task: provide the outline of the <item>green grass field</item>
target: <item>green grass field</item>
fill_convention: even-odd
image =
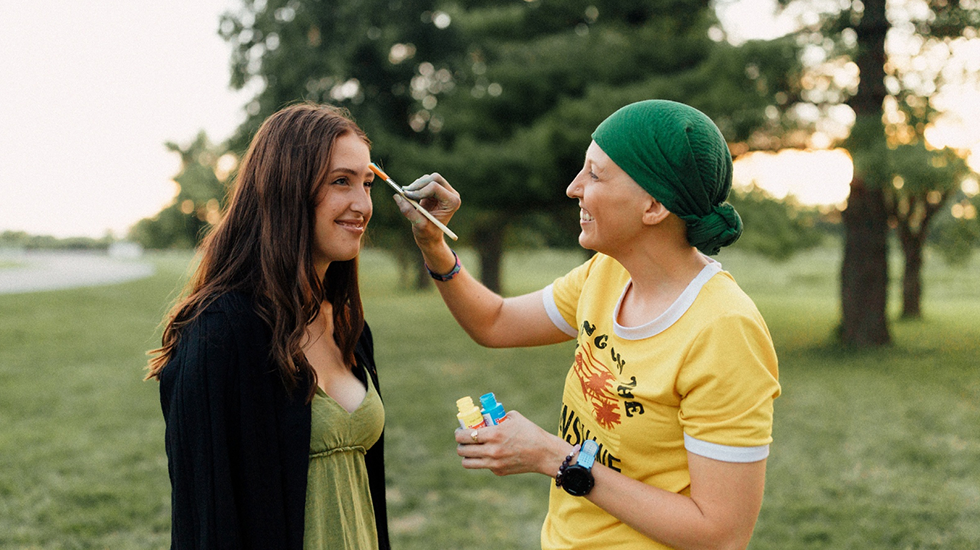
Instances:
[[[947,269],[937,259],[927,263],[924,321],[892,323],[895,346],[871,353],[835,350],[830,337],[838,317],[837,276],[840,250],[825,247],[779,265],[732,250],[719,257],[765,314],[779,353],[783,394],[776,402],[776,419],[766,496],[751,549],[980,549],[980,261],[963,270]],[[161,319],[187,271],[190,254],[151,255],[158,268],[154,277],[121,285],[0,297],[0,548],[164,548],[169,546],[169,487],[156,382],[141,382],[146,350],[157,345]],[[549,479],[539,476],[496,477],[487,471],[463,471],[454,450],[455,399],[492,390],[508,409],[517,409],[550,430],[557,426],[561,382],[571,359],[572,344],[533,349],[487,350],[472,343],[450,318],[434,290],[418,295],[400,289],[393,261],[370,249],[362,260],[362,284],[368,319],[374,330],[386,404],[389,519],[395,549],[534,549],[545,512]],[[510,254],[504,263],[507,295],[538,289],[583,259],[581,254],[544,251]],[[463,262],[475,266],[475,257],[463,251]]]

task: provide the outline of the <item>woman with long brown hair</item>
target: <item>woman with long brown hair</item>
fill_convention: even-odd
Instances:
[[[341,108],[302,103],[280,110],[262,124],[243,159],[227,213],[201,244],[200,263],[181,301],[169,312],[160,347],[150,361],[148,378],[159,379],[166,430],[166,447],[172,490],[172,548],[388,548],[383,463],[384,409],[378,393],[371,332],[365,322],[359,294],[357,260],[364,231],[372,213],[369,139]]]

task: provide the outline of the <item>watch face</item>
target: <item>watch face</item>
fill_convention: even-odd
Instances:
[[[578,465],[574,465],[567,468],[562,475],[562,487],[570,494],[574,496],[583,496],[589,493],[593,487],[594,483],[594,479],[591,470]]]

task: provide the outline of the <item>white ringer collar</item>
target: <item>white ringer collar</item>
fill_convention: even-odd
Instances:
[[[700,291],[710,278],[722,270],[721,264],[713,259],[705,257],[710,261],[689,284],[681,294],[667,310],[655,319],[639,326],[629,327],[621,325],[617,322],[624,297],[632,282],[631,278],[625,285],[612,315],[615,334],[619,337],[628,340],[638,340],[654,336],[662,332],[679,320],[684,313],[692,306]]]

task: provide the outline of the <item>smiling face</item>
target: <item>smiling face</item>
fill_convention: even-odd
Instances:
[[[369,168],[370,154],[368,145],[354,133],[348,132],[336,138],[332,147],[327,175],[318,191],[315,215],[313,261],[321,278],[331,262],[352,260],[360,251],[361,240],[373,210],[370,193],[375,176]]]
[[[582,247],[616,257],[619,252],[628,251],[637,232],[643,228],[642,215],[652,197],[606,155],[593,140],[587,151],[584,166],[565,190],[568,197],[578,200],[580,208],[580,225],[582,230],[579,236],[579,242]]]

